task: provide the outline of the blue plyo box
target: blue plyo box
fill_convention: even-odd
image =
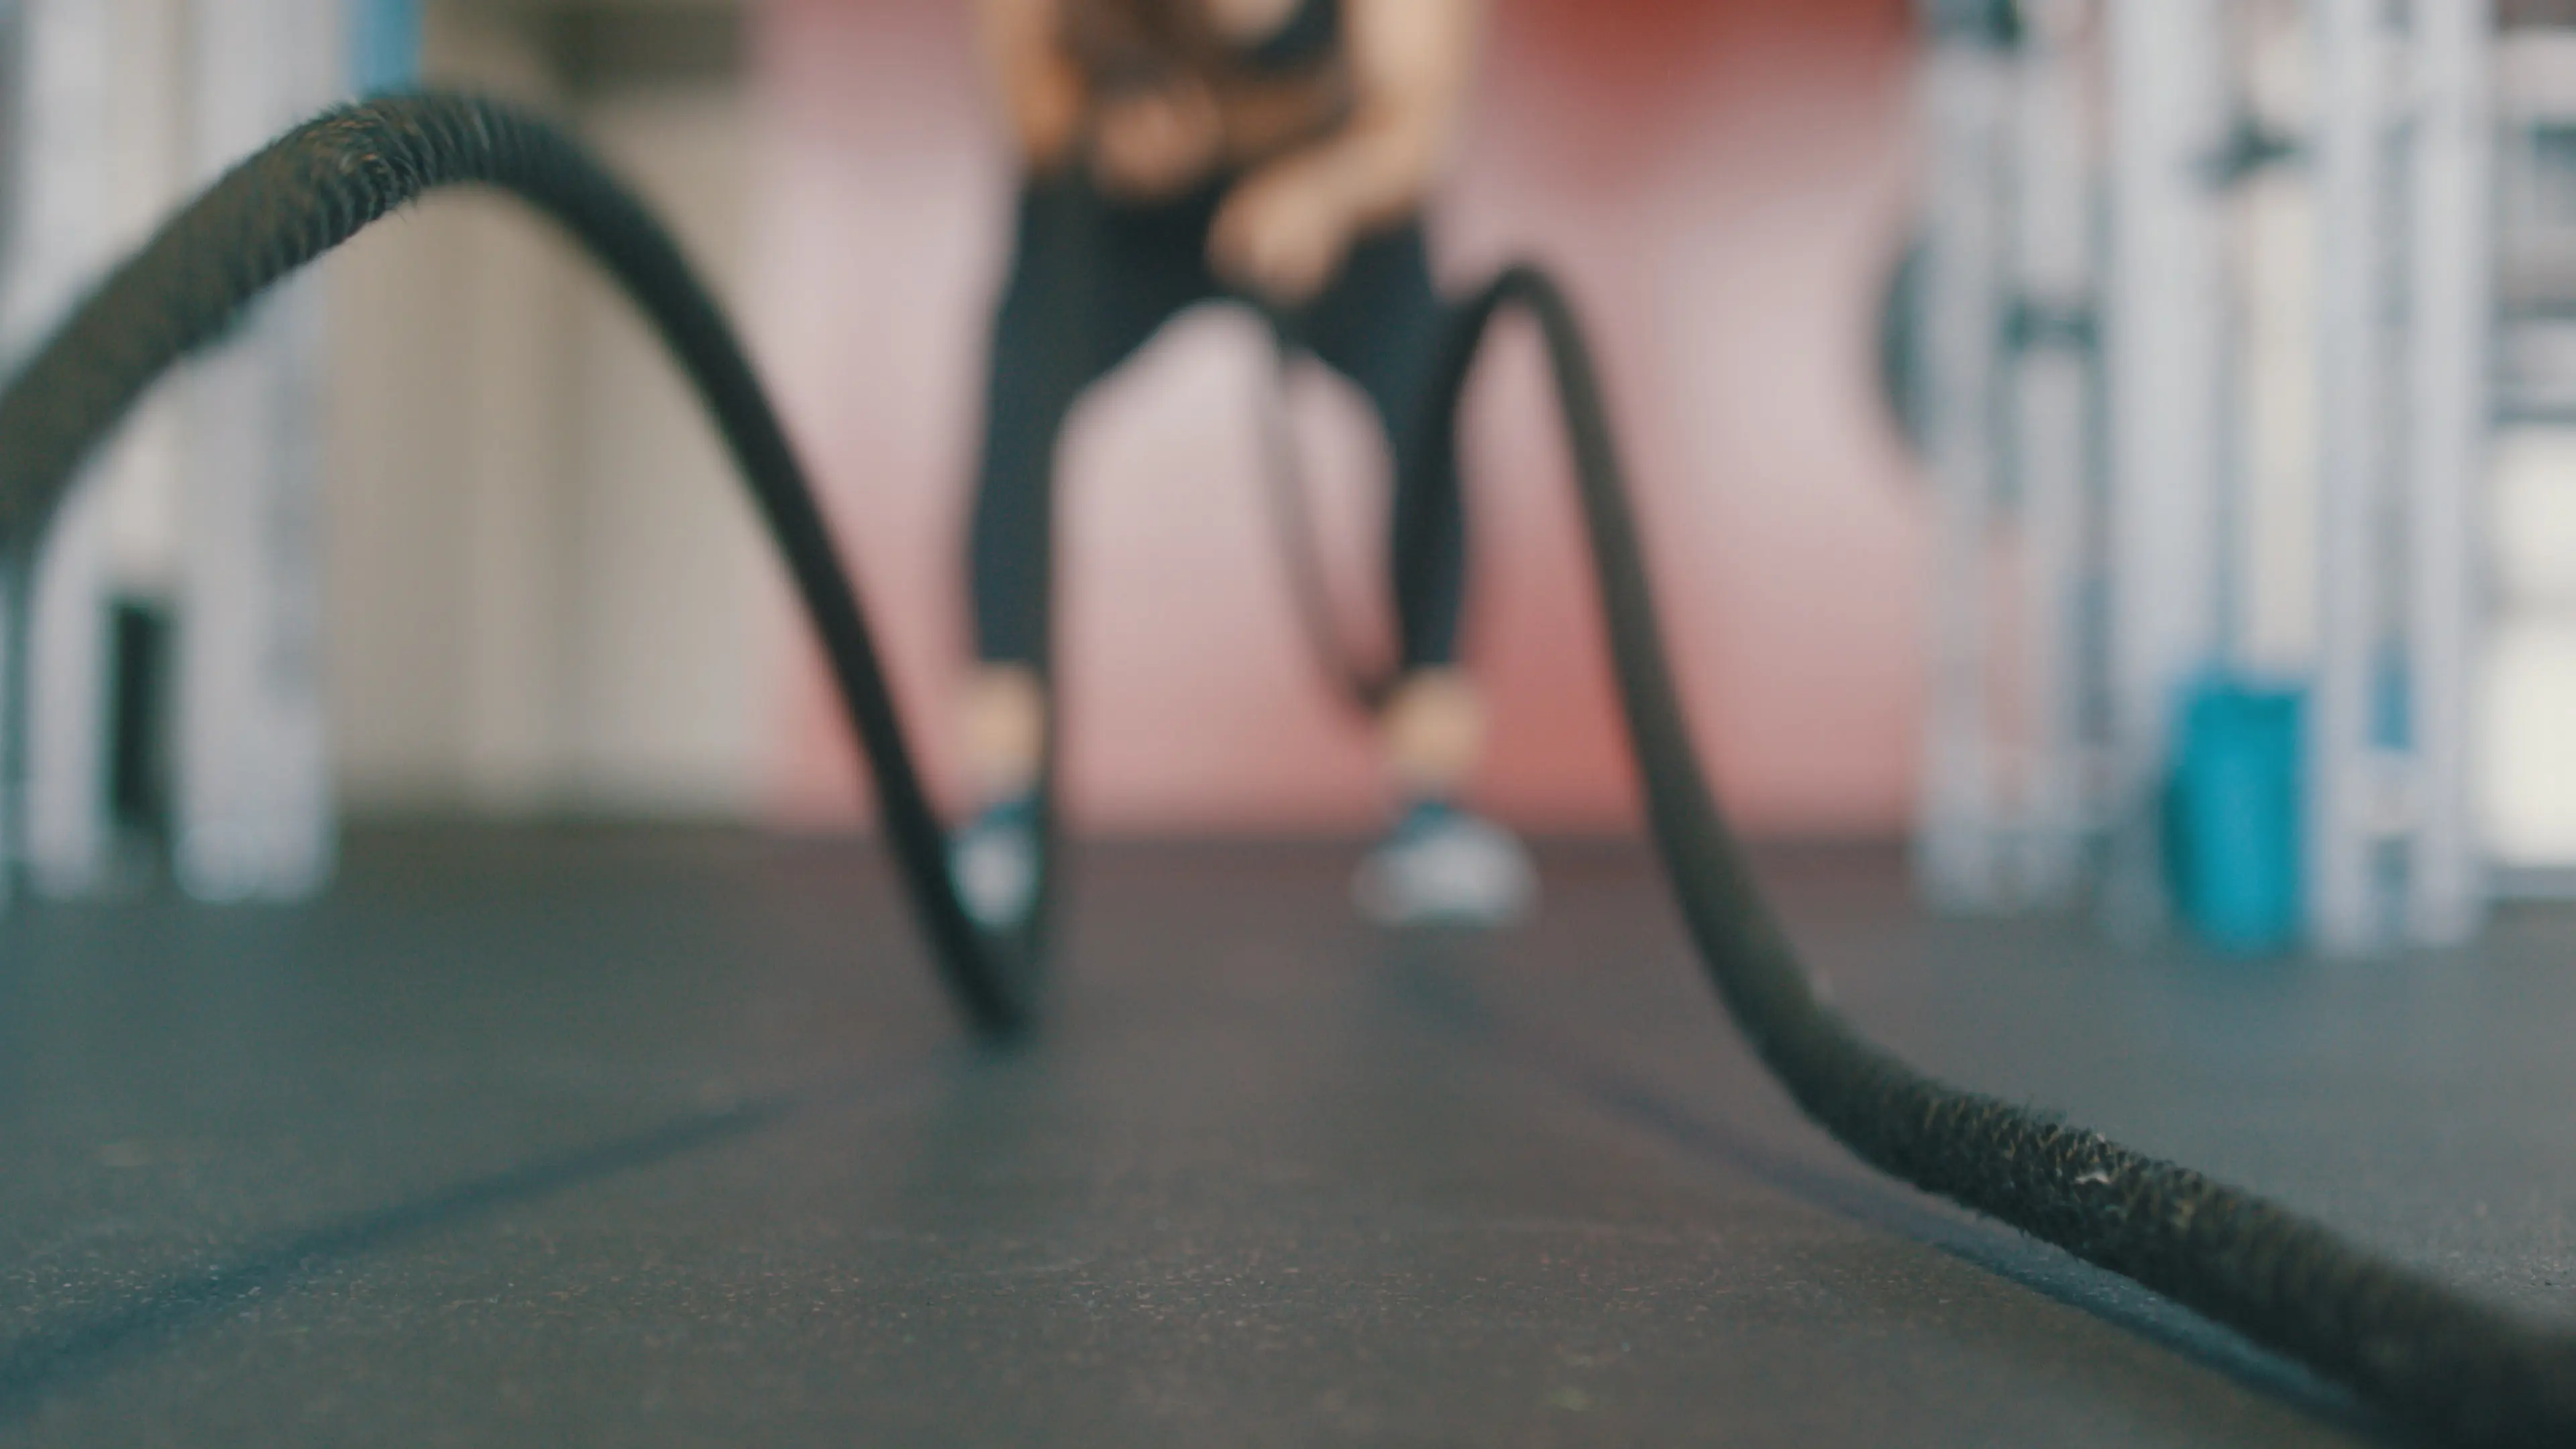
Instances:
[[[2286,949],[2297,943],[2303,922],[2301,864],[2304,691],[2214,676],[2191,687],[2181,705],[2165,802],[2166,867],[2177,913],[2188,928],[2215,947],[2248,953]]]

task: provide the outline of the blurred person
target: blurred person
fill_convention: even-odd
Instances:
[[[1421,211],[1448,158],[1483,26],[1485,0],[979,0],[981,33],[1022,171],[1013,262],[994,325],[982,460],[969,541],[974,633],[980,664],[965,697],[964,745],[982,809],[953,847],[952,868],[971,909],[990,926],[1020,919],[1034,894],[1039,782],[1051,729],[1044,686],[1055,451],[1062,424],[1083,393],[1144,346],[1173,315],[1207,300],[1228,299],[1261,310],[1287,346],[1343,373],[1367,396],[1391,443],[1400,676],[1378,720],[1386,766],[1400,803],[1392,831],[1363,863],[1354,886],[1361,908],[1386,923],[1501,924],[1526,910],[1536,881],[1519,841],[1457,803],[1482,744],[1482,705],[1456,661],[1467,559],[1453,451],[1431,446],[1425,429],[1448,312],[1430,277]]]

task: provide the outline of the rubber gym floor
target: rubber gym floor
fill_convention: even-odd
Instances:
[[[2125,1283],[1870,1174],[1802,1121],[1723,1021],[1641,847],[1566,843],[1542,850],[1549,897],[1528,927],[1496,937],[1393,937],[1354,920],[1343,890],[1356,845],[1120,843],[1078,845],[1048,1027],[1009,1050],[968,1041],[935,986],[886,862],[868,847],[696,830],[404,828],[359,833],[332,893],[310,907],[206,909],[151,890],[110,904],[35,904],[0,919],[0,1444],[2313,1445],[2401,1442],[2335,1390]],[[1873,1034],[1949,1079],[2033,1103],[2266,1193],[2492,1299],[2550,1315],[2576,1271],[2576,908],[2509,908],[2474,952],[2355,961],[2226,959],[2063,921],[1944,921],[1917,907],[1894,849],[1774,848],[1764,871],[1834,997]]]

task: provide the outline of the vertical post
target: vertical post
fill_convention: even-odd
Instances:
[[[1997,787],[1990,702],[1993,629],[1989,557],[1997,470],[2004,304],[2003,135],[2012,71],[1990,36],[1936,4],[1926,11],[1935,36],[1923,80],[1931,179],[1922,268],[1924,299],[1924,449],[1933,488],[1936,521],[1925,770],[1917,867],[1926,895],[1952,909],[1990,909],[2000,904]]]
[[[105,748],[107,529],[95,468],[60,506],[40,550],[28,540],[16,592],[27,604],[13,628],[24,654],[10,669],[24,686],[11,708],[19,727],[18,857],[22,881],[60,892],[86,889],[104,872],[110,836]],[[123,6],[98,0],[23,0],[23,88],[19,101],[21,161],[15,234],[0,300],[0,355],[21,356],[64,315],[102,269],[115,242],[114,41]]]
[[[320,295],[299,286],[263,303],[225,348],[205,358],[184,386],[188,463],[180,507],[187,541],[182,559],[175,866],[183,887],[207,899],[294,898],[319,887],[332,865],[334,838],[320,661]],[[197,174],[210,177],[338,94],[342,51],[338,0],[193,0]]]
[[[2025,6],[2028,24],[2020,54],[2015,140],[2015,255],[2020,306],[2028,327],[2014,361],[2014,473],[2019,486],[2022,633],[2017,726],[2023,746],[2019,779],[2017,890],[2035,902],[2068,899],[2076,885],[2087,823],[2083,596],[2088,579],[2086,518],[2092,477],[2092,350],[2083,325],[2094,310],[2092,168],[2077,2]]]
[[[2378,464],[2387,437],[2382,229],[2386,194],[2387,90],[2384,0],[2316,0],[2319,88],[2316,159],[2319,193],[2319,465],[2318,508],[2319,652],[2308,725],[2306,872],[2310,934],[2328,952],[2368,950],[2381,932],[2373,890],[2375,794],[2371,750],[2373,680],[2381,636],[2372,523],[2382,487]]]
[[[2475,933],[2485,888],[2471,806],[2470,715],[2479,632],[2475,517],[2485,478],[2486,445],[2491,425],[2493,225],[2492,0],[2414,0],[2418,112],[2412,138],[2412,431],[2406,506],[2409,525],[2408,624],[2418,811],[2408,879],[2406,934],[2419,944],[2451,945]]]
[[[2158,918],[2170,907],[2161,883],[2159,811],[2180,695],[2191,679],[2216,661],[2221,641],[2218,537],[2223,455],[2221,396],[2226,378],[2223,281],[2211,172],[2225,136],[2223,33],[2218,0],[2110,0],[2112,211],[2105,331],[2110,461],[2111,743],[2119,811],[2105,898],[2118,926]]]

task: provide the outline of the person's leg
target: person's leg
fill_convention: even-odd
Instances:
[[[969,689],[965,740],[977,787],[990,799],[1033,785],[1044,747],[1043,688],[1049,653],[1055,451],[1064,422],[1085,391],[1144,344],[1171,315],[1212,292],[1202,257],[1207,204],[1201,197],[1150,210],[1114,207],[1076,175],[1033,181],[1022,194],[1012,270],[995,319],[989,367],[983,450],[970,533],[969,572],[979,676]]]
[[[1088,340],[1081,274],[1092,267],[1084,253],[1098,246],[1095,206],[1066,180],[1035,180],[1024,187],[1019,200],[1012,268],[992,325],[981,457],[969,530],[968,577],[978,670],[965,695],[962,737],[968,770],[979,798],[988,803],[1017,797],[1033,787],[1044,746],[1043,690],[1039,680],[1046,645],[1054,450],[1062,424],[1081,394],[1104,368]]]
[[[1449,313],[1430,275],[1421,229],[1410,226],[1363,241],[1334,287],[1308,311],[1283,323],[1289,338],[1353,380],[1371,400],[1389,439],[1394,468],[1390,557],[1402,672],[1379,722],[1389,777],[1406,804],[1393,833],[1364,865],[1356,885],[1363,908],[1391,923],[1499,924],[1526,911],[1536,884],[1525,853],[1509,833],[1460,809],[1456,801],[1482,750],[1484,720],[1480,697],[1457,660],[1467,567],[1465,519],[1453,448],[1435,395]]]
[[[1449,311],[1430,274],[1423,231],[1413,224],[1362,240],[1333,286],[1308,309],[1282,322],[1289,338],[1353,381],[1370,400],[1390,441],[1394,465],[1392,566],[1402,663],[1407,670],[1446,668],[1455,664],[1465,581],[1465,534],[1453,453],[1430,429],[1440,422],[1429,416]]]
[[[1466,535],[1453,449],[1432,431],[1444,421],[1430,416],[1448,310],[1431,277],[1421,228],[1410,225],[1363,240],[1332,288],[1308,311],[1285,322],[1289,337],[1354,382],[1371,401],[1389,440],[1394,469],[1389,556],[1402,676],[1382,718],[1388,761],[1400,789],[1421,797],[1453,794],[1474,762],[1482,735],[1475,693],[1456,664],[1466,582]]]

